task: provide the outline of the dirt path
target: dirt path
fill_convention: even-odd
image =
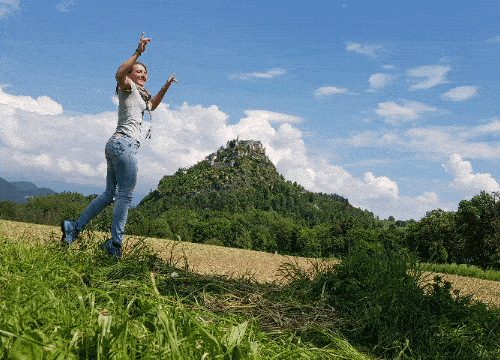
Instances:
[[[286,264],[292,264],[309,273],[314,273],[314,268],[325,266],[327,262],[322,262],[315,259],[285,256],[255,251],[200,244],[180,242],[160,239],[148,239],[148,243],[161,258],[181,268],[186,268],[186,263],[189,270],[197,273],[210,275],[214,274],[237,278],[245,277],[262,283],[267,282],[278,283],[283,280],[283,274],[278,270]],[[472,295],[474,299],[496,306],[500,306],[500,282],[445,274],[426,273],[430,281],[436,275],[442,276],[443,280],[450,281],[455,289],[459,289],[462,295]],[[39,243],[59,241],[61,234],[58,227],[0,220],[0,235],[12,240],[26,239]],[[124,242],[130,246],[136,241],[136,237],[126,236]],[[103,233],[96,233],[96,238],[103,241],[107,235]]]

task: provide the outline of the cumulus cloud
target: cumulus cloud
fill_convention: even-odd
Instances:
[[[383,103],[379,103],[379,108],[374,111],[380,117],[384,119],[384,122],[395,125],[399,125],[399,124],[404,122],[408,122],[419,119],[422,113],[429,112],[436,112],[437,108],[426,105],[422,103],[411,101],[404,101],[404,105],[399,105],[392,101],[388,101]]]
[[[427,78],[423,81],[420,81],[413,85],[407,90],[411,91],[416,90],[426,89],[442,84],[450,82],[446,80],[446,76],[447,72],[451,69],[449,66],[437,65],[433,65],[431,66],[423,66],[414,68],[407,71],[407,75],[413,78]]]
[[[364,46],[358,43],[351,42],[347,44],[346,50],[349,51],[354,51],[359,54],[365,55],[371,57],[376,57],[376,51],[382,49],[382,46],[378,45],[364,45]]]
[[[461,86],[463,87],[458,87],[450,90],[440,96],[443,100],[456,101],[463,101],[471,98],[477,95],[477,87],[473,86]]]
[[[499,183],[488,173],[481,174],[481,173],[474,174],[473,172],[471,163],[462,159],[461,155],[455,153],[450,156],[448,162],[442,165],[446,172],[452,175],[454,179],[450,184],[450,186],[459,192],[466,195],[475,195],[481,191],[492,192],[500,191]]]
[[[373,92],[380,89],[384,88],[388,83],[390,83],[393,78],[393,77],[387,74],[382,73],[378,73],[370,76],[369,80],[370,84],[370,89],[366,91],[368,91]]]
[[[341,94],[351,94],[348,89],[344,88],[339,88],[329,86],[331,87],[322,87],[315,90],[314,94],[316,98],[318,98],[326,96],[331,96]]]
[[[19,5],[20,1],[18,0],[1,0],[0,3],[0,19],[6,17],[11,13],[17,10],[19,10]]]
[[[44,96],[38,97],[36,100],[28,96],[16,96],[4,93],[0,87],[0,104],[8,106],[15,109],[19,109],[31,112],[35,112],[44,115],[54,115],[61,114],[63,110],[62,106],[48,97]]]
[[[400,151],[415,153],[431,158],[439,158],[446,157],[453,153],[459,153],[468,158],[483,159],[500,159],[500,149],[496,142],[481,141],[481,136],[488,135],[497,135],[500,131],[500,121],[496,119],[489,123],[473,127],[424,127],[412,128],[403,132],[392,131],[388,132],[376,131],[367,131],[355,134],[349,138],[336,141],[341,147],[364,147],[385,148],[392,149],[396,148]]]
[[[286,70],[279,68],[275,68],[270,70],[265,73],[260,73],[256,72],[252,73],[237,74],[233,74],[229,76],[229,79],[238,79],[242,80],[257,79],[271,79],[276,77],[282,75],[286,74]]]

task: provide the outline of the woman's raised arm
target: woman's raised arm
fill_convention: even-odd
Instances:
[[[117,87],[128,90],[131,88],[130,81],[127,76],[128,73],[132,66],[137,60],[140,55],[145,51],[147,43],[152,40],[149,38],[144,38],[144,34],[143,32],[137,49],[134,54],[121,65],[117,71],[115,78],[117,82]]]
[[[174,72],[165,84],[158,93],[158,94],[151,99],[151,110],[155,110],[158,105],[159,105],[172,82],[174,82],[178,83],[178,81],[174,78],[175,74]]]

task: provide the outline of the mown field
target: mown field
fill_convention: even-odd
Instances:
[[[279,283],[283,281],[283,265],[292,264],[313,275],[316,270],[326,266],[327,262],[312,258],[294,257],[248,250],[162,239],[148,238],[147,243],[161,259],[180,268],[204,275],[219,275],[237,279],[246,278],[262,283]],[[461,295],[470,295],[473,299],[492,306],[500,306],[500,282],[447,274],[431,272],[424,272],[424,279],[431,279],[436,275],[451,283],[453,288],[459,290]],[[59,241],[61,236],[59,227],[0,220],[0,235],[12,240],[21,239],[27,239],[36,243],[49,243]],[[125,253],[137,241],[137,237],[125,236]],[[95,239],[103,242],[106,237],[106,233],[94,232]]]

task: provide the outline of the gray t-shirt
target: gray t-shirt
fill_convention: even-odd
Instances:
[[[130,91],[119,89],[118,96],[119,100],[118,113],[118,124],[115,133],[123,134],[136,141],[140,144],[141,135],[144,112],[147,108],[146,103],[142,98],[135,83],[131,81],[131,89]]]

